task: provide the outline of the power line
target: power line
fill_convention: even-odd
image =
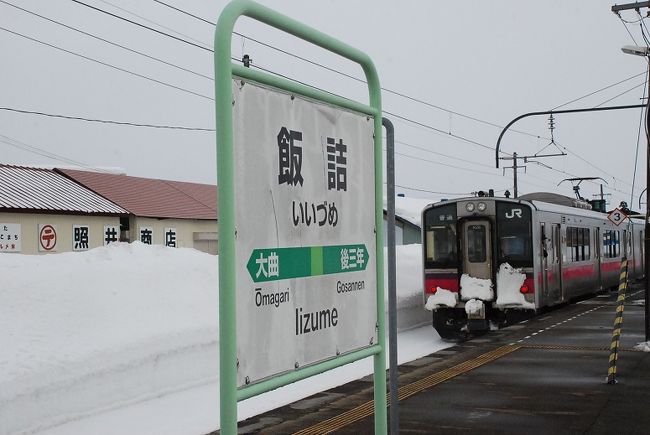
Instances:
[[[13,34],[24,38],[47,46],[85,59],[147,80],[201,97],[209,100],[214,101],[214,98],[174,85],[122,68],[89,57],[45,42],[2,27],[0,29]],[[410,119],[390,112],[384,112],[395,117],[444,134],[469,143],[491,150],[492,148],[478,142],[460,136],[445,132],[441,129],[419,122]],[[266,72],[280,76],[325,92],[327,91],[299,81],[257,65],[255,67]],[[337,95],[330,92],[327,92],[333,95]],[[76,2],[78,0],[72,0]]]
[[[401,141],[395,140],[395,143],[421,150],[421,151],[445,157],[451,159],[456,160],[475,165],[491,169],[495,168],[493,166],[481,163],[470,161],[466,159],[452,156],[442,153],[431,150],[427,148],[411,144]]]
[[[8,111],[25,114],[29,114],[49,117],[90,122],[138,127],[142,127],[160,129],[167,129],[193,131],[214,132],[215,128],[207,128],[191,127],[167,125],[152,124],[148,124],[129,122],[90,118],[75,116],[49,113],[19,109],[8,107],[0,107],[0,110]]]
[[[365,80],[312,60],[272,45],[233,30],[233,34],[249,40],[263,46],[321,68],[361,83],[367,83]],[[497,128],[503,128],[503,126],[452,110],[403,93],[392,89],[381,87],[382,90],[392,94],[418,103],[433,108],[487,125]],[[216,26],[216,23],[184,10],[171,5],[159,0],[153,0],[157,3],[210,25]],[[538,138],[537,134],[512,129],[512,131],[518,133]]]
[[[23,8],[3,0],[0,0],[0,3],[7,5],[50,22],[74,31],[103,42],[120,48],[133,53],[172,67],[195,75],[206,79],[213,80],[213,78],[203,74],[183,67],[156,57],[147,54],[139,51],[84,31],[74,27],[39,14]]]
[[[108,1],[104,0],[97,0],[103,3],[109,5],[113,7],[143,20],[147,22],[155,25],[159,27],[170,31],[171,32],[189,39],[205,47],[210,48],[214,48],[207,44],[191,36],[166,26],[158,22],[149,19],[145,17],[128,10]]]
[[[209,52],[213,52],[213,50],[204,46],[199,45],[187,40],[175,36],[143,24],[112,13],[100,8],[95,7],[85,3],[79,0],[70,0],[78,4],[102,13],[143,28],[168,37],[180,42],[184,43]]]
[[[124,72],[135,75],[139,77],[154,81],[155,82],[181,90],[212,100],[213,98],[182,88],[145,76],[96,60],[52,45],[17,33],[4,28],[0,28],[1,29],[15,34],[52,47],[84,58]],[[183,42],[203,49],[207,51],[213,52],[213,50],[208,48],[198,46],[190,42],[150,27],[111,13],[99,8],[94,7],[77,0],[71,0],[77,3],[113,17],[130,23],[146,29],[174,39],[180,42]],[[402,120],[403,120],[437,132],[443,134],[447,135],[466,142],[488,149],[492,149],[492,148],[480,143],[467,138],[449,133],[429,125],[412,120],[390,112],[384,112]],[[473,118],[460,113],[451,111],[421,100],[415,99],[404,94],[385,89],[386,91],[395,93],[403,97],[412,99],[417,102],[455,114],[472,119]],[[600,91],[621,83],[627,80],[627,79],[589,94],[592,95]],[[269,70],[265,70],[264,68],[258,67],[259,69],[293,80],[287,77]],[[329,68],[315,62],[311,61],[310,62],[323,67]],[[132,13],[120,7],[117,7],[129,13]],[[474,118],[475,121],[484,122],[484,121]],[[351,76],[350,77],[356,80],[362,80]],[[485,123],[496,126],[498,125],[486,122]],[[275,47],[265,44],[270,47],[275,49]],[[286,52],[288,54],[294,56],[292,53]],[[306,85],[307,84],[294,80],[295,81]],[[532,135],[535,137],[540,137],[537,135]],[[331,69],[332,71],[339,72],[335,70]],[[143,17],[136,15],[137,16],[144,19]],[[308,60],[303,58],[303,60],[309,61]],[[237,61],[239,59],[232,59]],[[158,3],[165,4],[161,2],[160,2]],[[104,2],[110,4],[112,3]],[[247,38],[252,40],[252,38]],[[577,156],[574,152],[573,154]]]
[[[636,177],[637,167],[639,155],[639,146],[645,111],[641,109],[640,113],[639,124],[637,136],[637,139],[635,155],[633,176],[632,185],[632,190],[630,198],[630,204],[634,204],[634,188]],[[643,95],[644,99],[646,96],[648,76],[648,71],[646,74],[646,78],[645,82],[646,86],[644,86]]]
[[[404,189],[421,192],[437,194],[445,195],[458,196],[470,196],[473,194],[470,192],[442,192],[429,190],[418,188],[411,187],[397,184],[395,184],[395,187],[398,187]],[[383,183],[386,184],[388,183]]]
[[[605,104],[638,88],[642,86],[645,86],[645,82],[639,84],[616,95],[606,100],[595,106],[593,107],[599,107]]]
[[[92,170],[92,171],[107,172],[107,171],[87,165],[87,164],[53,153],[18,140],[5,135],[0,134],[0,138],[5,138],[0,140],[0,142],[22,150],[58,161],[70,164]]]
[[[361,79],[300,56],[294,54],[237,32],[233,32],[237,35],[287,55],[292,56],[301,60],[357,81],[366,83]],[[445,111],[449,113],[489,125],[496,127],[503,128],[502,126],[444,108],[433,104],[387,88],[382,88],[382,90],[430,107]],[[403,120],[437,132],[442,134],[446,134],[456,138],[490,150],[492,148],[480,143],[436,128],[392,113],[384,110],[385,113]],[[556,107],[551,110],[555,110],[603,91],[623,83],[644,74],[644,72],[632,76],[594,91]],[[154,0],[155,2],[181,13],[208,24],[213,25],[217,24],[179,8],[173,6],[160,0]],[[541,136],[512,129],[512,131],[540,138]],[[640,85],[611,98],[608,102],[640,86]],[[572,154],[589,164],[595,167],[585,159],[572,152]]]
[[[468,143],[493,151],[494,148],[473,140],[451,133],[445,131],[427,124],[404,117],[388,111],[384,110],[384,113],[400,120],[405,121],[410,123],[450,137],[467,142]],[[511,155],[505,152],[499,151],[503,154]]]
[[[0,27],[1,30],[55,49],[102,65],[140,78],[160,84],[167,87],[191,94],[209,100],[214,101],[215,98],[205,95],[156,79],[104,62],[54,45],[22,34],[2,27]]]
[[[623,83],[645,74],[645,72],[643,72],[629,77],[615,83],[611,84],[582,96],[562,104],[551,109],[553,111],[566,106],[572,103],[579,101],[595,94],[603,91]]]

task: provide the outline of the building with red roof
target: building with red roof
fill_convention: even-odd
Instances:
[[[217,205],[217,186],[213,185],[146,178],[115,174],[67,169],[55,169],[56,172],[122,208],[129,214],[121,218],[121,239],[125,241],[139,241],[150,244],[157,244],[174,247],[190,247],[206,252],[216,254],[218,246]]]

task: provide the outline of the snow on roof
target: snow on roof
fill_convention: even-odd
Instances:
[[[217,220],[217,185],[212,185],[111,174],[59,168],[55,170],[62,174],[121,206],[136,216],[144,217]]]
[[[106,214],[128,214],[126,210],[99,195],[67,178],[49,169],[0,164],[0,209],[41,211]]]
[[[423,209],[428,205],[439,201],[432,199],[414,198],[397,196],[395,199],[395,211],[396,217],[399,217],[421,228],[421,214]],[[387,198],[384,197],[384,209],[387,209]]]

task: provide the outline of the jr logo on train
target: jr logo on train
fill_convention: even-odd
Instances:
[[[628,260],[630,278],[643,275],[643,223],[628,221],[618,226],[609,221],[606,214],[590,210],[586,202],[550,193],[535,193],[513,199],[489,197],[467,198],[436,203],[425,208],[422,215],[424,283],[425,307],[433,312],[433,326],[443,338],[455,338],[473,331],[482,331],[505,325],[525,315],[533,314],[542,309],[567,302],[578,297],[617,285],[621,258],[625,256]]]

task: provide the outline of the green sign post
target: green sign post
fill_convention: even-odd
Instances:
[[[383,275],[382,142],[381,92],[376,69],[367,55],[339,41],[274,11],[248,0],[235,0],[223,9],[216,27],[215,38],[215,73],[219,230],[219,277],[220,407],[221,434],[237,434],[237,402],[314,375],[370,356],[374,358],[375,433],[386,434],[386,354]],[[357,195],[374,194],[374,210],[369,210],[375,221],[366,226],[364,221],[362,230],[374,235],[371,246],[365,239],[323,238],[301,245],[273,246],[267,243],[256,245],[255,239],[242,246],[243,231],[238,232],[236,188],[241,188],[236,176],[233,123],[233,76],[241,80],[241,87],[247,81],[278,90],[343,111],[360,114],[372,124],[371,139],[372,155],[368,155],[363,167],[374,167],[374,191],[358,191],[364,187],[349,187]],[[311,280],[330,275],[360,276],[374,271],[373,284],[376,303],[376,341],[317,362],[295,367],[288,371],[238,387],[237,320],[237,283],[245,278],[259,286],[303,280]],[[369,94],[369,104],[357,102],[252,69],[233,64],[231,60],[232,33],[235,23],[243,15],[281,30],[335,53],[360,65],[365,73]],[[302,136],[287,130],[287,137],[299,141]],[[327,234],[337,234],[336,222],[328,222],[332,226]],[[316,229],[308,227],[300,231],[316,234]],[[258,143],[245,143],[238,146],[255,147]],[[264,211],[256,214],[263,220],[268,216]],[[327,195],[342,195],[337,186],[337,193],[326,192]],[[343,146],[343,142],[332,142],[331,146]],[[302,225],[295,217],[294,225]],[[251,121],[251,128],[255,128],[256,123]],[[285,131],[275,129],[274,134]],[[311,207],[318,207],[313,201]]]

